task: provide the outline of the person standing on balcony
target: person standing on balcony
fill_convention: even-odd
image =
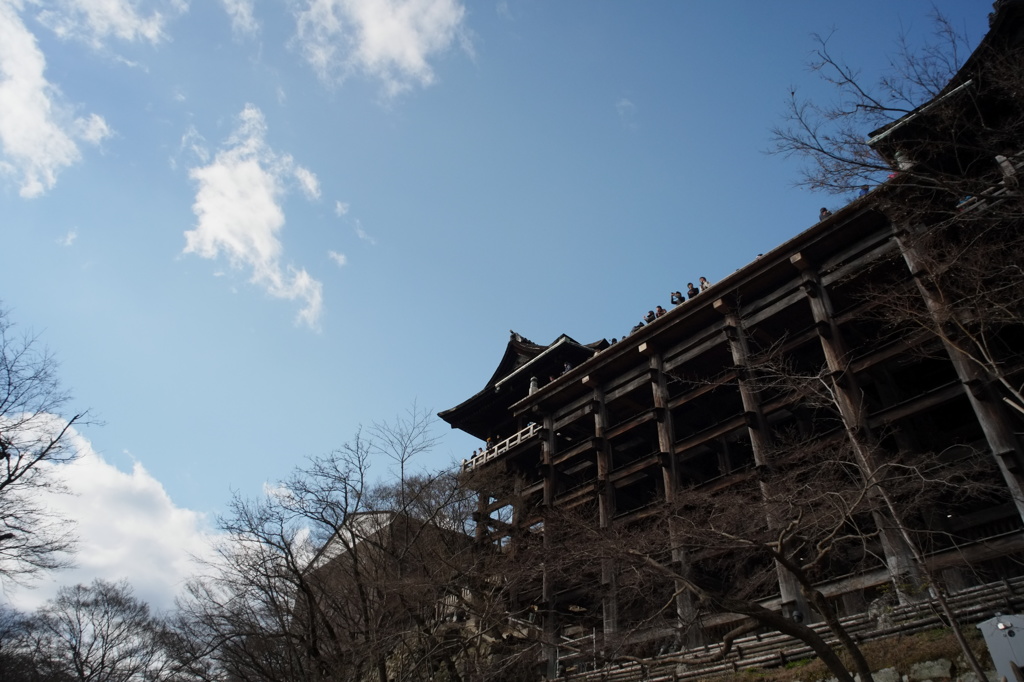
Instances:
[[[649,324],[655,320],[656,316],[653,310],[649,310],[646,316],[643,318],[645,323]]]
[[[685,298],[680,291],[675,291],[670,293],[670,301],[673,305],[677,306],[681,304],[685,301]]]
[[[701,291],[695,287],[693,283],[688,283],[687,285],[688,289],[687,294],[689,299],[692,299],[697,296]]]
[[[664,315],[665,315],[667,311],[661,306],[659,304],[656,308],[655,313],[656,317],[659,318]]]
[[[705,291],[710,288],[711,284],[703,275],[699,279],[699,288],[701,292]]]

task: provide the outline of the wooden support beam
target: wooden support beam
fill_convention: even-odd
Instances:
[[[724,315],[726,328],[734,330],[729,339],[730,349],[738,375],[738,384],[744,412],[753,416],[746,418],[755,466],[767,466],[770,436],[764,411],[758,391],[744,376],[744,370],[749,366],[749,350],[743,328],[739,317],[728,305],[719,305],[720,300],[715,302],[715,308]],[[798,611],[806,618],[811,618],[812,612],[793,575],[780,564],[776,563],[776,568],[783,605],[783,611],[788,616],[792,613]],[[769,515],[767,520],[769,527],[777,527],[778,521]],[[761,483],[762,493],[766,498],[771,497],[765,483]]]
[[[1020,464],[1024,459],[1024,453],[1000,402],[995,400],[979,400],[972,392],[966,391],[968,399],[1013,500],[1023,521],[1024,519],[1024,479]],[[961,382],[968,386],[975,381],[986,381],[985,371],[974,362],[946,336],[940,334],[940,339]],[[908,269],[911,273],[928,274],[927,261],[911,239],[918,231],[908,226],[901,226],[901,230],[894,235]],[[941,299],[927,287],[920,276],[914,275],[918,290],[934,323],[940,327],[951,311]],[[1010,466],[1013,461],[1019,466]]]
[[[733,370],[717,377],[714,381],[698,384],[697,388],[684,394],[678,396],[668,402],[668,407],[673,410],[719,388],[730,384],[736,380],[737,376]]]
[[[622,484],[622,480],[642,471],[655,467],[659,465],[658,453],[650,453],[631,463],[616,469],[613,472],[609,477],[609,481],[613,483],[619,488]]]
[[[620,423],[613,428],[606,431],[606,438],[613,439],[627,432],[638,425],[652,421],[657,417],[652,407]]]
[[[731,432],[738,428],[745,427],[745,422],[741,414],[741,416],[724,420],[690,437],[675,444],[674,451],[680,455],[705,443],[716,439],[721,436]]]
[[[636,372],[640,376],[635,376],[630,381],[613,388],[606,388],[605,392],[606,396],[606,401],[610,403],[646,385],[649,381],[649,377],[645,367],[641,372]]]
[[[799,271],[825,359],[828,372],[827,379],[831,385],[830,396],[840,414],[849,444],[862,476],[873,496],[879,498],[872,512],[876,527],[880,528],[883,550],[890,575],[901,602],[918,600],[921,567],[915,564],[913,548],[907,543],[908,534],[900,531],[901,523],[883,503],[878,486],[884,484],[876,478],[880,469],[876,451],[877,447],[864,407],[866,401],[855,374],[848,371],[849,356],[843,335],[835,319],[830,296],[813,264],[802,254],[796,253],[789,260]],[[913,588],[908,591],[903,587],[908,581]]]
[[[611,447],[607,434],[609,422],[605,397],[599,386],[594,386],[593,394],[594,441],[600,444],[595,451],[595,457],[597,468],[597,481],[595,488],[598,504],[598,520],[600,528],[607,529],[611,527],[615,512],[615,491],[609,480],[613,464]],[[601,580],[604,587],[602,598],[602,630],[606,640],[616,635],[619,630],[618,599],[618,573],[616,563],[611,558],[602,558],[601,563]]]
[[[582,453],[593,450],[595,446],[594,439],[586,439],[568,449],[559,452],[553,457],[552,462],[556,465],[562,464],[575,458]]]
[[[545,555],[556,551],[550,526],[551,520],[548,513],[552,508],[555,500],[557,483],[553,463],[556,445],[555,438],[554,421],[552,415],[544,415],[543,420],[542,460],[544,475],[543,497],[544,523],[542,543]],[[543,620],[544,642],[542,646],[543,656],[547,663],[549,676],[557,673],[557,648],[556,644],[557,616],[553,606],[554,578],[545,561],[542,571],[542,600],[544,605]]]
[[[667,350],[663,354],[665,361],[665,371],[669,372],[673,369],[700,356],[717,346],[721,345],[724,341],[722,333],[723,325],[721,321],[705,327],[704,333],[694,337],[689,338],[685,341]]]
[[[870,264],[888,257],[898,254],[898,247],[892,239],[887,239],[861,255],[835,268],[834,259],[828,259],[820,268],[822,284],[827,286],[842,280],[851,275],[860,272]]]
[[[941,386],[926,393],[879,411],[872,414],[869,421],[871,426],[875,428],[892,423],[927,410],[964,394],[964,386],[958,382]]]
[[[593,408],[592,403],[588,402],[576,407],[567,413],[563,410],[559,410],[556,414],[556,418],[554,422],[554,427],[556,431],[560,431],[568,425],[574,422],[592,415]]]
[[[597,481],[592,481],[581,485],[557,496],[555,500],[555,505],[560,508],[564,508],[565,505],[580,498],[588,499],[592,499],[597,487]]]

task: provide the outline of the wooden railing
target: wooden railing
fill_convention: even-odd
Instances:
[[[742,669],[783,667],[787,662],[815,656],[813,652],[805,643],[777,632],[768,632],[737,639],[728,655],[717,661],[706,660],[721,649],[721,644],[712,644],[681,654],[666,654],[622,663],[589,661],[585,652],[601,647],[600,634],[596,646],[591,636],[573,642],[569,649],[576,653],[559,657],[564,679],[579,682],[678,682],[732,676]],[[850,616],[841,619],[847,631],[859,642],[915,633],[945,626],[944,619],[933,602],[927,600],[919,603],[889,607],[877,613]],[[1024,578],[1015,578],[970,588],[948,595],[947,599],[962,624],[977,623],[1000,612],[1019,612],[1024,606]],[[822,622],[810,626],[834,645],[833,637]]]
[[[531,423],[525,428],[513,435],[499,442],[490,448],[464,461],[462,467],[464,471],[467,471],[484,464],[489,461],[527,441],[541,432],[541,426],[535,423]]]

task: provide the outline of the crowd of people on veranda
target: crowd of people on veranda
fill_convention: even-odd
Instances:
[[[688,282],[685,294],[680,291],[674,291],[670,293],[670,302],[674,307],[678,307],[687,301],[694,298],[711,287],[711,283],[706,277],[701,276],[696,284]],[[669,312],[663,306],[657,305],[655,309],[649,310],[642,320],[631,329],[628,335],[635,333]],[[473,452],[473,458],[481,456],[493,447],[492,440],[488,437],[486,446]],[[819,220],[824,220],[832,215],[832,211],[825,207],[821,207],[819,214]],[[867,184],[859,188],[857,198],[861,198],[869,194],[870,188]],[[566,361],[562,374],[572,370],[572,365]],[[611,339],[612,344],[617,342],[618,338]],[[757,254],[757,258],[761,258],[762,254]],[[555,377],[553,376],[548,379],[553,381]]]
[[[681,291],[674,291],[670,293],[670,301],[673,306],[677,307],[681,305],[686,301],[694,298],[711,287],[711,283],[706,277],[700,276],[697,285],[691,282],[687,284],[687,288],[685,296]],[[630,334],[634,333],[666,314],[668,311],[659,304],[654,310],[649,310],[640,322],[631,329]],[[617,340],[613,339],[613,343]]]

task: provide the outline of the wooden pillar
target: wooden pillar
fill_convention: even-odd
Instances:
[[[511,524],[514,531],[520,530],[524,515],[524,507],[523,492],[524,482],[523,475],[518,472],[513,472],[514,479],[513,484],[513,492],[512,503],[513,509],[511,519]]]
[[[842,420],[864,482],[872,491],[878,483],[877,442],[870,428],[864,406],[864,396],[856,376],[848,370],[849,353],[842,333],[835,320],[834,311],[828,292],[822,285],[819,274],[803,254],[798,253],[790,257],[790,261],[801,273],[803,289],[810,307],[829,373],[829,389]],[[901,602],[915,601],[923,597],[919,572],[911,549],[904,538],[899,520],[885,510],[882,499],[871,514],[880,533],[888,571]]]
[[[960,380],[965,385],[965,392],[1009,491],[1020,517],[1024,519],[1024,454],[1011,426],[1004,413],[1001,402],[989,386],[989,378],[986,371],[976,363],[945,334],[939,333],[939,337]],[[895,239],[936,327],[941,329],[954,311],[939,297],[930,284],[930,276],[923,255],[912,241],[912,229],[896,231]]]
[[[605,437],[605,432],[609,425],[604,393],[600,386],[595,385],[592,393],[597,479],[598,523],[602,530],[611,528],[614,515],[614,489],[609,479],[613,464],[611,446]],[[601,559],[602,607],[602,629],[605,642],[604,646],[608,646],[619,630],[618,605],[618,574],[616,562],[607,556]],[[585,377],[583,383],[591,383],[591,377]]]
[[[550,524],[557,482],[553,462],[556,446],[556,437],[554,427],[554,419],[550,414],[543,417],[542,450],[543,486],[543,546],[545,558],[555,551],[553,534]],[[554,584],[549,565],[546,560],[542,575],[543,629],[544,633],[543,652],[547,665],[547,675],[549,679],[557,678],[558,666],[557,633],[557,616],[554,603]]]
[[[510,522],[510,551],[515,555],[523,530],[524,510],[525,502],[523,498],[524,479],[522,474],[517,471],[510,472],[514,476],[513,485],[513,492],[511,501],[512,507],[512,512]]]
[[[756,387],[749,381],[749,346],[738,315],[730,304],[723,299],[717,299],[712,306],[725,318],[724,330],[737,372],[737,382],[745,415],[755,466],[764,467],[768,465],[768,451],[770,444],[768,427]],[[793,617],[798,613],[803,622],[813,622],[814,615],[795,578],[789,571],[776,562],[776,569],[779,581],[782,612],[786,617]],[[760,484],[763,498],[771,497],[766,484],[762,480]],[[776,520],[769,514],[767,520],[770,527],[777,526]]]
[[[748,380],[749,360],[749,349],[746,337],[737,314],[724,299],[719,299],[714,302],[715,309],[725,317],[724,331],[737,372],[737,381],[749,434],[755,465],[759,467],[767,466],[767,453],[770,443],[767,424],[756,388]]]
[[[489,516],[487,512],[490,497],[488,493],[481,491],[477,495],[477,508],[475,516],[475,540],[479,543],[483,542],[487,534]]]
[[[664,366],[664,357],[646,342],[639,347],[640,352],[649,356],[652,397],[655,410],[664,499],[671,515],[673,507],[678,500],[678,478],[674,448],[675,438],[672,417],[669,407],[669,394]],[[679,647],[693,648],[702,645],[702,633],[698,624],[693,595],[677,580],[675,601]],[[688,568],[686,553],[670,515],[669,535],[673,562],[676,570],[685,575]]]

